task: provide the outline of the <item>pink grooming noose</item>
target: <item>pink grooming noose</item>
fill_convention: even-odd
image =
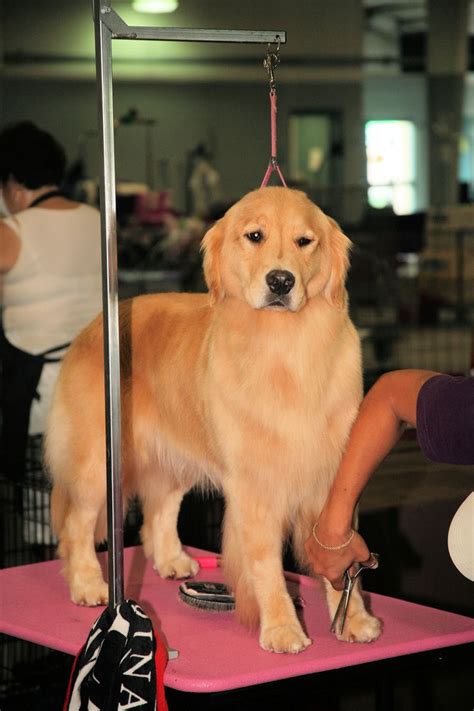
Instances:
[[[271,128],[271,156],[267,169],[260,187],[265,187],[268,183],[270,177],[273,172],[277,173],[284,187],[287,187],[285,180],[280,169],[277,157],[277,95],[274,75],[274,71],[279,62],[279,53],[280,43],[279,43],[275,52],[270,52],[270,44],[268,47],[266,57],[264,61],[264,66],[269,74],[270,88],[270,106]]]

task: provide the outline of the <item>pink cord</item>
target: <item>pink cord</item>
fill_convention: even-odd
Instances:
[[[271,119],[271,155],[276,158],[277,154],[277,97],[276,90],[271,90],[270,93]]]
[[[271,158],[262,182],[260,187],[265,187],[268,183],[270,177],[273,172],[277,172],[283,186],[287,187],[286,183],[279,166],[277,156],[277,95],[276,91],[273,87],[270,91],[271,123]]]
[[[194,558],[198,563],[201,568],[215,568],[220,567],[220,563],[221,559],[219,555],[211,555],[207,556],[195,556]]]

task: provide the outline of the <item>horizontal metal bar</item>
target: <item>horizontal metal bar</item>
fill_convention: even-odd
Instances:
[[[101,21],[110,30],[113,39],[148,40],[175,41],[204,42],[237,43],[279,43],[284,44],[286,40],[286,31],[234,30],[223,30],[180,28],[128,26],[119,15],[111,7],[103,7],[101,14]]]

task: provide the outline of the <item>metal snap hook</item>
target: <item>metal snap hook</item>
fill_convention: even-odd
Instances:
[[[277,34],[276,38],[277,44],[276,50],[272,51],[270,42],[267,47],[267,54],[263,62],[264,68],[268,71],[270,86],[272,91],[276,90],[275,89],[275,70],[280,62],[279,54],[280,48],[280,38]]]

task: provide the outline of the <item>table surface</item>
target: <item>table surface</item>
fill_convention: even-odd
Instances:
[[[238,624],[232,612],[209,612],[188,606],[178,596],[179,581],[160,579],[144,557],[141,546],[124,549],[125,597],[138,601],[150,617],[169,647],[178,651],[178,658],[169,661],[165,674],[165,686],[188,692],[217,692],[392,658],[430,650],[444,648],[474,641],[474,619],[376,594],[369,594],[372,612],[383,620],[384,630],[380,639],[370,644],[350,644],[339,642],[329,630],[330,623],[322,585],[315,579],[288,573],[288,586],[292,594],[299,594],[305,603],[301,613],[304,626],[313,643],[308,649],[297,655],[276,655],[262,650],[258,644],[258,634],[249,632]],[[85,642],[92,626],[103,609],[78,607],[70,602],[66,584],[60,573],[60,560],[0,570],[0,632],[60,651],[75,655]],[[201,570],[195,578],[199,580],[222,581],[223,571],[217,568]],[[207,553],[194,548],[187,548],[193,556]],[[102,554],[102,564],[106,567],[106,554]]]

